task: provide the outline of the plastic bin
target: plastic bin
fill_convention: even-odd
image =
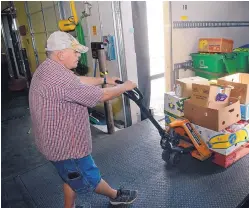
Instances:
[[[228,54],[224,54],[222,59],[225,66],[225,69],[228,74],[233,74],[237,72],[239,65],[239,58],[237,53],[226,53]]]
[[[237,67],[237,68],[236,72],[247,73],[249,72],[249,50],[247,51],[242,51],[236,52],[238,56]]]
[[[240,65],[241,63],[240,67],[244,67],[242,66],[245,65],[244,69],[242,68],[241,70],[240,68],[238,72],[249,72],[249,49],[249,45],[246,45],[248,48],[238,48],[234,49],[234,52],[238,53],[240,57]],[[247,57],[247,60],[243,59],[246,57]],[[248,63],[247,61],[248,59]]]
[[[245,44],[245,45],[238,47],[241,48],[245,48],[249,49],[249,44]]]
[[[238,72],[249,72],[249,60],[248,62],[249,56],[249,52],[239,51],[241,52],[225,53],[217,54],[199,53],[195,53],[191,54],[191,55],[193,62],[193,68],[196,69],[208,72],[222,74],[226,73],[231,74]]]
[[[249,52],[249,46],[248,44],[248,48],[237,48],[232,51],[236,52]]]
[[[201,52],[218,53],[229,53],[233,51],[233,40],[221,38],[203,38],[199,39],[199,44],[198,51]]]
[[[197,76],[205,78],[209,80],[217,80],[219,78],[223,77],[227,75],[226,73],[214,73],[201,70],[195,69],[194,68],[195,74],[195,76]]]
[[[191,55],[193,62],[193,68],[209,72],[216,73],[226,73],[226,69],[225,65],[223,61],[223,55],[219,54],[214,54],[196,53],[191,54]]]

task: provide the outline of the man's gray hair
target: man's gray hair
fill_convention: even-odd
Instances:
[[[53,51],[46,51],[46,54],[49,59],[53,53]]]

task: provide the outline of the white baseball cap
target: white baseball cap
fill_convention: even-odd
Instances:
[[[74,38],[71,34],[64,32],[60,31],[56,31],[50,35],[47,41],[47,46],[45,49],[46,51],[50,51],[61,50],[69,48],[74,50],[80,53],[85,53],[88,51],[88,47],[85,46],[80,44],[77,39]]]

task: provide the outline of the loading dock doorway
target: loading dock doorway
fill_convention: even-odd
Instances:
[[[160,116],[164,116],[164,103],[165,81],[165,66],[164,43],[164,34],[163,11],[163,2],[151,1],[147,2],[147,12],[148,34],[149,43],[150,65],[150,70],[151,90],[150,107],[154,110],[154,114]]]

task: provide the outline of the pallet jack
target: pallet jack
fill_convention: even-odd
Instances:
[[[193,126],[187,119],[180,120],[176,120],[169,124],[169,131],[164,130],[147,109],[142,102],[143,98],[142,94],[138,88],[134,88],[133,90],[124,92],[124,95],[135,102],[141,110],[141,112],[145,114],[152,123],[157,129],[161,137],[160,144],[163,150],[162,154],[162,158],[167,164],[172,165],[176,165],[180,162],[182,154],[191,154],[191,156],[201,161],[203,161],[211,157],[212,153],[211,152],[203,140],[202,140],[200,135]],[[115,83],[122,84],[123,82],[118,79]]]

